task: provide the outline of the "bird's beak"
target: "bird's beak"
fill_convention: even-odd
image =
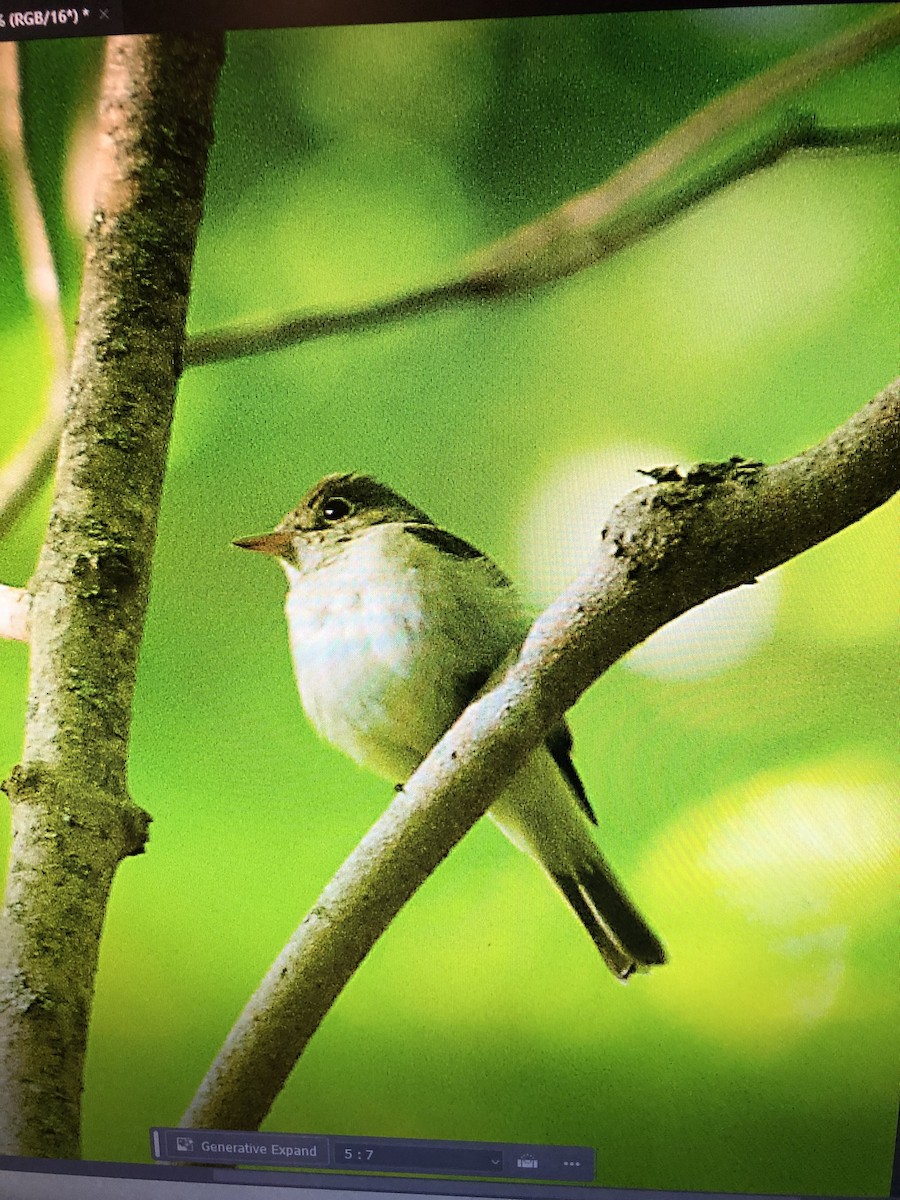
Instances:
[[[290,532],[277,530],[270,533],[234,540],[233,545],[245,549],[276,556],[284,556],[290,548],[292,536]]]

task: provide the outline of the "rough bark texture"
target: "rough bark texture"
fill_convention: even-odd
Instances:
[[[100,110],[100,181],[87,248],[79,330],[74,352],[65,425],[48,532],[33,583],[30,696],[22,761],[3,786],[12,804],[13,839],[5,905],[0,918],[0,1153],[74,1158],[80,1154],[80,1107],[84,1057],[99,945],[108,893],[118,863],[144,846],[149,817],[127,795],[126,770],[132,694],[148,592],[157,513],[181,357],[193,252],[201,215],[214,94],[223,55],[221,38],[160,36],[109,40]]]
[[[840,530],[887,500],[900,486],[900,379],[818,446],[770,468],[743,460],[658,471],[658,483],[632,492],[612,513],[592,568],[534,624],[516,661],[461,718],[424,761],[384,815],[339,870],[272,967],[239,1018],[183,1118],[184,1126],[252,1130],[262,1121],[312,1035],[365,956],[410,897],[488,807],[518,766],[584,691],[619,658],[668,621],[717,594],[747,583]]]

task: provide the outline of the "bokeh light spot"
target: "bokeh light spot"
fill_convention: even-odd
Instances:
[[[668,1015],[708,1038],[740,1051],[779,1053],[817,1024],[829,1020],[864,1022],[883,1009],[895,990],[895,965],[884,954],[883,940],[897,917],[896,867],[900,856],[900,821],[896,801],[900,785],[891,766],[841,759],[778,775],[765,775],[680,815],[658,840],[638,875],[635,891],[662,931],[672,958],[654,988],[654,1000]]]
[[[652,482],[638,471],[678,461],[678,455],[671,450],[639,443],[622,442],[600,450],[577,453],[558,461],[538,484],[526,506],[519,530],[519,550],[520,572],[529,599],[536,605],[547,605],[591,563],[607,514],[627,492]]]
[[[662,679],[689,680],[712,676],[738,665],[759,649],[774,633],[781,591],[779,576],[770,572],[752,587],[744,586],[718,596],[687,612],[658,631],[628,655],[625,664],[640,673]]]

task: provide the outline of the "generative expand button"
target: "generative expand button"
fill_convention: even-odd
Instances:
[[[302,1166],[324,1168],[329,1166],[329,1141],[328,1137],[270,1133],[153,1128],[151,1132],[151,1142],[154,1158],[166,1161],[238,1165]]]

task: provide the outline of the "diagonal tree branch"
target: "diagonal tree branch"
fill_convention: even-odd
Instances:
[[[100,163],[60,458],[48,532],[32,584],[30,697],[22,761],[2,786],[11,801],[13,839],[4,905],[0,915],[0,1154],[74,1158],[80,1153],[80,1111],[84,1058],[101,934],[111,881],[122,858],[143,850],[149,818],[130,798],[125,780],[132,697],[148,592],[158,508],[182,348],[195,240],[201,216],[214,96],[223,55],[222,37],[156,36],[109,39],[100,104]]]
[[[350,310],[293,314],[188,337],[185,365],[203,365],[283,348],[324,337],[359,332],[456,306],[523,293],[594,266],[658,229],[697,203],[748,174],[775,164],[792,151],[815,149],[897,150],[900,140],[896,125],[860,131],[818,130],[811,119],[796,120],[738,152],[689,183],[660,198],[661,185],[672,185],[685,164],[709,151],[720,138],[740,130],[769,107],[823,78],[900,43],[900,9],[893,7],[866,24],[798,54],[729,91],[674,128],[598,188],[577,197],[473,256],[474,260],[457,275],[428,287]]]
[[[48,234],[27,156],[21,101],[19,57],[23,49],[14,42],[0,43],[0,157],[4,161],[9,184],[14,224],[19,244],[26,292],[43,322],[49,344],[52,372],[45,417],[41,425],[10,463],[0,469],[0,537],[7,530],[40,490],[52,472],[61,433],[68,369],[68,346],[62,311],[58,278]]]
[[[253,1130],[259,1126],[313,1034],[368,952],[406,902],[493,801],[522,762],[592,682],[660,626],[715,595],[746,583],[829,537],[886,501],[900,486],[900,378],[820,444],[773,467],[741,460],[654,472],[660,481],[629,494],[611,514],[592,566],[533,626],[516,660],[456,722],[330,882],[261,983],[237,1021],[181,1121],[187,1127]]]

